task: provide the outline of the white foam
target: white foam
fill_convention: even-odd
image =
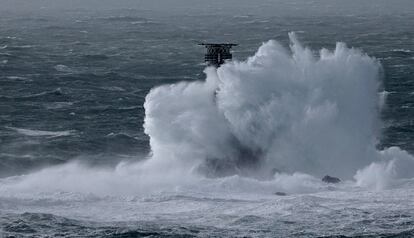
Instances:
[[[69,130],[63,131],[48,131],[36,130],[20,128],[12,127],[6,127],[6,128],[14,130],[19,133],[28,136],[45,136],[56,137],[67,136],[71,135],[74,131]]]
[[[411,53],[412,51],[408,49],[394,49],[391,51],[396,52]]]
[[[26,77],[18,76],[7,76],[7,79],[12,80],[27,80],[27,78]]]
[[[403,179],[409,179],[414,177],[412,172],[414,168],[414,160],[412,155],[405,151],[397,147],[391,147],[382,151],[378,151],[378,160],[367,166],[357,171],[356,175],[354,177],[357,183],[356,184],[363,187],[372,188],[376,190],[380,190],[388,188],[398,184],[398,180]]]
[[[347,179],[355,178],[358,185],[377,189],[389,187],[390,179],[402,177],[391,173],[392,164],[403,163],[413,169],[413,157],[405,152],[396,153],[394,148],[383,151],[376,151],[381,126],[380,111],[386,100],[386,92],[379,93],[381,82],[381,66],[377,60],[368,56],[359,50],[346,47],[345,43],[338,43],[334,51],[323,49],[319,51],[319,56],[309,49],[302,46],[294,34],[290,34],[290,52],[275,41],[270,41],[262,45],[254,56],[243,62],[233,62],[224,65],[217,70],[208,67],[205,72],[207,77],[205,82],[185,82],[154,88],[148,95],[144,106],[146,110],[145,131],[149,136],[153,155],[148,164],[154,163],[153,170],[168,165],[169,169],[188,170],[198,168],[208,157],[226,161],[225,165],[235,167],[236,174],[241,168],[238,151],[241,147],[257,153],[249,155],[251,160],[261,165],[251,170],[260,177],[269,173],[273,168],[289,173],[302,172],[318,177],[328,174]]]
[[[56,71],[61,72],[70,73],[74,71],[69,67],[65,65],[59,64],[60,65],[56,65],[54,68]]]
[[[348,179],[360,168],[375,160],[375,145],[379,130],[379,74],[381,66],[376,60],[355,49],[347,48],[345,44],[339,42],[334,51],[322,50],[317,58],[310,49],[302,46],[291,33],[291,53],[274,40],[263,44],[255,55],[244,62],[235,62],[224,65],[216,71],[211,68],[206,70],[207,77],[205,82],[182,83],[158,87],[152,90],[148,95],[144,106],[146,110],[145,131],[149,136],[154,155],[152,159],[167,161],[178,158],[177,166],[190,163],[195,167],[207,158],[212,157],[225,160],[235,160],[237,165],[238,148],[234,146],[234,139],[248,150],[261,152],[259,156],[252,160],[258,160],[264,170],[275,168],[290,173],[298,171],[320,176],[332,174]],[[260,170],[256,173],[270,173]]]
[[[60,109],[72,106],[75,103],[71,102],[52,102],[54,103],[49,103],[45,104],[45,108],[51,110],[56,109]]]
[[[109,86],[105,87],[101,87],[102,89],[110,91],[114,91],[121,92],[125,91],[125,89],[121,87],[113,86]]]
[[[25,193],[32,194],[41,192],[54,194],[59,191],[84,194],[134,196],[143,197],[165,192],[184,194],[212,194],[217,197],[238,194],[267,196],[279,191],[294,194],[359,188],[380,189],[388,188],[400,180],[411,177],[414,161],[411,155],[397,148],[390,148],[380,152],[375,148],[380,128],[380,63],[358,50],[347,48],[345,44],[339,42],[334,51],[321,50],[318,56],[300,44],[292,33],[290,51],[273,40],[262,45],[254,56],[245,61],[228,63],[218,69],[206,68],[206,81],[184,82],[156,87],[147,95],[145,103],[145,131],[150,137],[151,153],[139,163],[122,163],[112,169],[91,168],[78,163],[47,168],[40,171],[0,182],[0,193],[9,195]],[[211,157],[220,161],[232,171],[232,176],[221,178],[205,178],[199,169]],[[71,131],[55,132],[16,128],[8,128],[29,136],[61,136],[70,135]],[[349,180],[341,184],[329,186],[320,181],[320,177],[327,174]],[[261,153],[243,154],[243,149]],[[275,167],[279,170],[273,177],[270,173]],[[239,156],[249,161],[246,166]]]

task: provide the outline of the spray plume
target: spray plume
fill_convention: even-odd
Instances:
[[[376,149],[380,128],[381,95],[379,91],[381,84],[381,66],[379,62],[356,49],[348,48],[344,43],[338,43],[333,51],[322,49],[318,54],[302,46],[292,32],[290,36],[290,52],[274,40],[264,43],[253,56],[242,62],[230,62],[218,68],[205,68],[206,81],[184,82],[156,87],[147,95],[145,105],[145,133],[149,135],[152,152],[147,160],[130,165],[122,163],[113,170],[100,170],[73,164],[43,170],[39,172],[4,181],[0,191],[64,190],[79,192],[87,191],[99,194],[132,194],[176,188],[180,186],[202,186],[207,190],[221,187],[223,183],[232,185],[235,190],[246,190],[259,191],[274,188],[290,192],[304,192],[313,191],[321,186],[316,178],[328,174],[347,179],[355,179],[355,185],[377,189],[386,188],[400,178],[410,178],[414,160],[407,152],[395,147],[380,151]]]

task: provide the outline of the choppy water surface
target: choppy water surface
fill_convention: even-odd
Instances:
[[[318,2],[284,4],[265,0],[256,10],[248,4],[230,7],[216,3],[198,8],[189,6],[185,11],[174,7],[168,12],[149,5],[112,6],[107,8],[63,7],[57,11],[55,6],[35,5],[35,11],[13,9],[8,1],[0,1],[0,178],[0,236],[11,237],[55,236],[80,237],[245,237],[322,237],[327,236],[414,237],[413,182],[408,177],[385,189],[367,189],[355,186],[351,180],[339,185],[326,185],[313,178],[261,181],[236,175],[218,179],[198,177],[194,183],[173,177],[176,184],[148,181],[148,188],[143,185],[145,177],[130,177],[129,163],[145,160],[150,152],[149,138],[144,132],[145,98],[152,87],[184,81],[204,80],[203,49],[196,43],[208,41],[235,42],[240,45],[233,49],[236,60],[244,60],[255,53],[263,42],[273,39],[288,47],[288,32],[295,32],[302,44],[316,50],[323,48],[334,49],[337,41],[346,42],[348,46],[358,48],[381,63],[382,83],[378,90],[387,98],[381,113],[381,134],[377,147],[381,149],[395,146],[412,153],[414,149],[414,40],[414,5],[402,0],[399,7],[391,7],[384,1],[369,1],[372,5],[361,4],[358,9],[335,7],[335,3]],[[53,165],[59,165],[79,160],[81,164],[69,164],[59,170],[32,172]],[[68,174],[68,178],[42,186],[48,180],[58,179],[60,174]],[[277,196],[272,193],[281,190],[286,191],[288,196]],[[121,161],[128,164],[119,166],[113,173],[113,168]],[[276,4],[282,4],[286,11],[279,9]],[[136,186],[134,179],[141,180]],[[154,189],[153,183],[161,186]],[[179,104],[185,108],[185,101]]]

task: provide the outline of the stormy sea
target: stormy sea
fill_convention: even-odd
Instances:
[[[260,0],[256,1],[240,0],[120,0],[0,0],[0,237],[414,237],[414,0]],[[204,64],[205,48],[198,43],[237,43],[232,49],[233,59],[216,68]]]

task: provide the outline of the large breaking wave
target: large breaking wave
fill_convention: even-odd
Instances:
[[[348,48],[344,43],[338,43],[333,51],[325,49],[315,52],[301,45],[294,35],[290,34],[290,51],[275,41],[264,43],[258,50],[256,54],[245,61],[228,63],[217,69],[206,68],[206,81],[184,82],[156,87],[147,95],[145,105],[145,132],[149,135],[152,152],[145,161],[132,164],[121,163],[114,169],[94,169],[75,164],[49,168],[27,175],[3,180],[0,191],[51,191],[58,190],[104,194],[133,194],[176,188],[181,185],[200,186],[204,189],[229,188],[224,183],[236,190],[266,191],[274,189],[291,192],[306,192],[323,186],[317,178],[328,174],[352,181],[355,185],[380,189],[393,184],[401,178],[409,178],[414,164],[412,156],[396,147],[380,151],[376,149],[381,129],[380,112],[384,99],[381,93],[381,64],[357,49]]]
[[[147,96],[145,106],[146,112],[145,131],[150,137],[154,163],[168,163],[173,167],[188,167],[212,175],[240,174],[264,178],[275,174],[301,172],[317,176],[332,174],[344,178],[350,178],[357,172],[356,178],[360,184],[369,184],[382,179],[376,178],[368,182],[372,176],[388,176],[395,175],[396,163],[386,164],[396,156],[407,158],[411,156],[395,148],[380,152],[376,148],[380,134],[380,112],[384,99],[379,91],[381,86],[381,66],[379,62],[356,49],[349,48],[343,43],[338,43],[333,51],[323,49],[317,54],[302,46],[292,33],[290,37],[290,52],[274,40],[262,45],[254,56],[243,62],[228,63],[217,70],[208,67],[205,71],[207,77],[205,82],[186,82],[154,88]],[[374,162],[379,163],[362,170],[357,170]]]

